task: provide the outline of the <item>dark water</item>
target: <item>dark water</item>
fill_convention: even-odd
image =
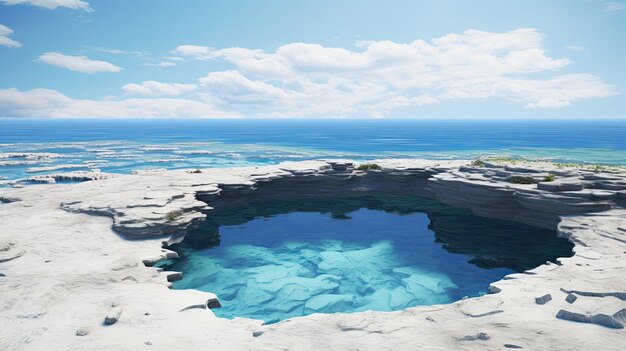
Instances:
[[[549,260],[571,255],[572,245],[552,231],[530,227],[516,222],[480,218],[463,209],[454,208],[429,200],[405,196],[354,196],[337,198],[304,198],[279,201],[256,201],[211,212],[202,226],[191,232],[183,242],[173,248],[183,256],[165,268],[184,272],[184,278],[173,285],[178,289],[197,289],[216,293],[224,307],[213,311],[219,316],[229,318],[238,316],[260,319],[269,323],[313,313],[352,312],[370,310],[384,311],[399,310],[412,306],[448,303],[469,296],[478,296],[486,293],[489,283],[500,279],[507,274],[533,268]]]

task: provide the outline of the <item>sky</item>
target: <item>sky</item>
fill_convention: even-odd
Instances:
[[[626,0],[512,0],[508,1],[322,0],[313,1],[271,0],[197,0],[175,1],[153,0],[0,0],[0,117],[58,117],[93,118],[124,117],[207,118],[517,118],[626,118]]]

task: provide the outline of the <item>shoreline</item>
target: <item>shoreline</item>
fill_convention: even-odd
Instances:
[[[354,172],[352,161],[304,161],[254,167],[202,169],[200,174],[182,170],[142,172],[74,184],[51,185],[0,190],[0,226],[0,286],[3,302],[0,312],[0,349],[7,350],[67,349],[134,350],[142,347],[229,350],[300,349],[379,350],[385,348],[404,349],[457,350],[516,348],[566,350],[598,348],[608,350],[622,347],[626,332],[611,321],[626,325],[626,283],[623,278],[626,253],[626,174],[568,171],[543,185],[510,183],[505,179],[517,175],[541,177],[556,170],[544,165],[525,167],[510,165],[473,168],[468,160],[450,161],[407,159],[371,160],[383,167],[382,171]],[[303,179],[309,177],[370,180],[374,185],[390,177],[418,177],[440,202],[469,208],[479,216],[512,219],[557,231],[575,244],[573,257],[560,259],[560,264],[546,264],[526,272],[513,274],[491,284],[491,294],[443,305],[413,307],[402,311],[319,314],[299,317],[263,327],[260,321],[241,318],[226,320],[215,317],[210,309],[186,307],[205,304],[216,295],[193,290],[170,290],[168,278],[178,272],[160,272],[158,268],[144,266],[175,255],[160,244],[183,239],[186,227],[205,217],[200,211],[210,209],[211,202],[197,200],[216,198],[224,189],[245,193],[259,183],[283,179]],[[122,311],[118,322],[107,327],[102,324],[107,313],[119,306]],[[539,305],[534,299],[549,295],[551,300]],[[179,210],[180,215],[168,221],[167,214]],[[586,317],[585,324],[566,320]],[[80,328],[88,334],[75,335]]]

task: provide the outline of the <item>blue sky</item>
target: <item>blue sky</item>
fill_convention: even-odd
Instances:
[[[625,118],[626,56],[626,1],[397,1],[276,1],[36,0],[0,0],[0,116],[9,117],[276,117],[474,118]]]

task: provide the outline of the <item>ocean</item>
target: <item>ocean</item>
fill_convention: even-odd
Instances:
[[[334,119],[276,120],[237,119],[233,120],[145,119],[0,119],[0,180],[9,181],[38,175],[96,168],[104,172],[129,173],[133,170],[156,168],[172,169],[253,165],[322,158],[347,158],[359,160],[378,158],[401,158],[456,159],[495,155],[572,162],[626,165],[626,120],[375,120]]]

